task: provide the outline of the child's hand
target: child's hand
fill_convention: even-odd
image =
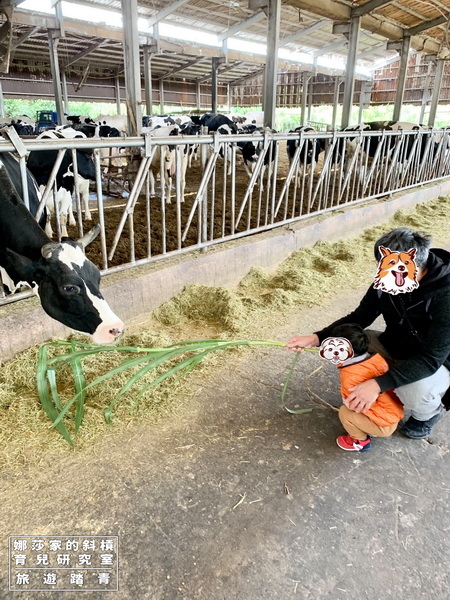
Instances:
[[[320,345],[318,336],[315,334],[309,334],[311,335],[296,336],[289,340],[287,344],[288,349],[292,351],[299,352],[304,352],[303,348],[312,348]]]

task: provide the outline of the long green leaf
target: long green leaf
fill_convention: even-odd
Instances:
[[[47,346],[44,345],[39,349],[37,365],[37,387],[39,399],[44,410],[57,430],[72,447],[74,444],[63,422],[55,424],[59,412],[56,409],[48,392],[47,373]]]
[[[76,395],[77,393],[78,398],[76,402],[75,423],[75,433],[77,433],[82,423],[84,415],[86,392],[86,382],[83,371],[81,360],[76,358],[71,361],[71,367],[74,380]],[[74,347],[68,350],[73,354],[75,351]]]

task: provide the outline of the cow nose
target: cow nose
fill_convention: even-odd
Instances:
[[[109,330],[109,332],[112,336],[116,337],[120,336],[123,332],[123,328],[113,328]]]

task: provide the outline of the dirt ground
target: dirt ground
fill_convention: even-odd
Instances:
[[[336,368],[312,355],[302,355],[291,380],[285,403],[292,408],[312,408],[307,414],[288,414],[281,401],[281,387],[292,361],[292,354],[282,348],[230,355],[229,362],[206,379],[193,372],[188,391],[176,410],[155,425],[131,424],[126,434],[110,434],[87,455],[75,452],[68,456],[24,457],[28,463],[20,475],[4,472],[0,486],[2,540],[0,599],[62,599],[67,600],[109,598],[116,600],[268,600],[296,598],[303,600],[394,599],[399,600],[448,600],[450,585],[450,521],[448,508],[450,497],[450,417],[443,418],[428,441],[414,441],[395,433],[390,439],[375,439],[371,451],[363,454],[343,453],[334,443],[341,430],[335,409],[339,403]],[[113,593],[87,592],[8,592],[7,538],[12,535],[48,536],[119,535],[119,591]],[[283,324],[261,331],[261,337],[281,340],[319,328],[355,306],[363,290],[349,290],[337,295],[329,305],[290,313]]]

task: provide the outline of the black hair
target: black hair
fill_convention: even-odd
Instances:
[[[431,242],[431,236],[423,232],[413,231],[405,227],[401,227],[393,230],[383,235],[375,242],[374,251],[376,261],[380,261],[381,255],[379,249],[380,245],[387,248],[394,252],[406,252],[413,248],[417,248],[414,258],[417,267],[422,268],[426,266],[428,260],[429,250]]]
[[[366,332],[359,324],[353,323],[344,324],[334,327],[331,333],[331,337],[339,337],[346,338],[351,343],[355,357],[361,355],[368,351],[369,343],[369,338]]]

